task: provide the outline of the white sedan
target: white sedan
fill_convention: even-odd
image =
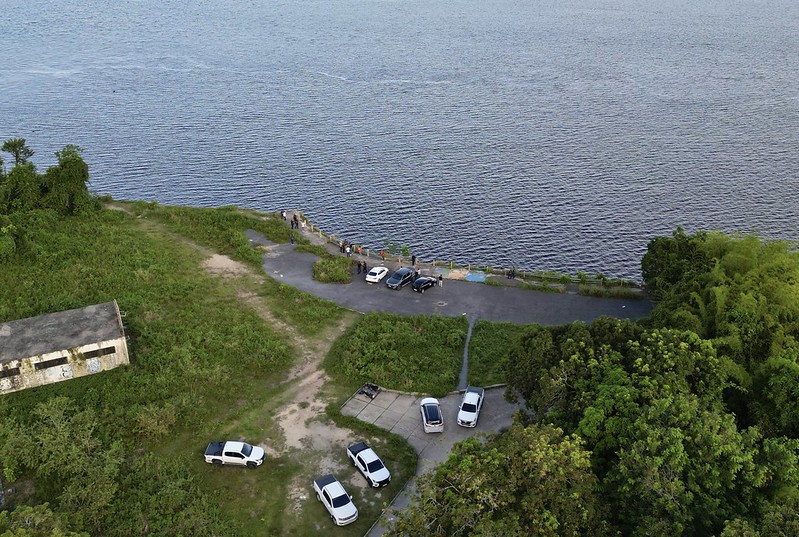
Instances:
[[[381,266],[372,268],[367,274],[365,278],[366,282],[371,283],[378,283],[385,277],[388,272],[388,268]]]

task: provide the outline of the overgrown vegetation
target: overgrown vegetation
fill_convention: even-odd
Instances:
[[[262,253],[258,248],[252,248],[244,232],[249,229],[259,232],[272,242],[279,243],[289,242],[291,231],[283,221],[273,216],[258,214],[251,211],[245,213],[234,207],[205,208],[164,206],[151,202],[137,201],[123,204],[137,216],[155,220],[165,225],[170,231],[183,236],[216,252],[227,255],[256,267],[261,267]]]
[[[524,422],[515,425],[509,436],[491,440],[485,448],[466,443],[446,464],[421,481],[419,499],[398,518],[392,535],[460,535],[464,528],[478,528],[482,534],[542,535],[649,535],[748,537],[799,535],[799,442],[797,429],[799,381],[799,254],[785,243],[707,233],[689,236],[678,229],[672,238],[653,239],[641,265],[648,288],[661,300],[649,321],[641,323],[604,318],[560,327],[522,326],[515,338],[483,326],[474,335],[480,348],[490,347],[493,334],[498,348],[511,339],[506,368],[511,397],[520,397],[531,411]],[[559,466],[560,448],[526,451],[518,464],[525,465],[524,487],[515,489],[514,469],[500,466],[513,452],[507,443],[521,434],[539,434],[540,430],[563,431],[564,437],[578,443],[581,452]],[[579,467],[584,474],[570,482],[587,484],[577,495],[571,490],[540,491],[547,520],[536,520],[526,504],[512,501],[538,486],[537,475],[560,477],[552,468],[575,470],[570,461],[591,459]],[[518,519],[535,520],[524,528],[514,525]],[[492,481],[494,472],[510,478]],[[596,509],[597,496],[608,509]],[[587,524],[575,530],[574,520]]]
[[[71,215],[51,207],[18,208],[1,214],[3,237],[12,237],[13,247],[0,261],[0,322],[117,299],[122,310],[133,364],[92,376],[4,395],[0,400],[0,454],[6,486],[12,480],[16,489],[0,512],[0,530],[16,536],[61,535],[232,535],[284,533],[285,510],[291,481],[305,470],[288,456],[270,459],[269,466],[255,471],[216,471],[201,460],[206,442],[229,437],[268,444],[280,441],[281,433],[268,411],[280,398],[284,377],[296,351],[247,301],[250,296],[283,306],[273,314],[301,332],[316,335],[329,330],[342,319],[342,311],[332,304],[260,277],[241,276],[234,281],[214,276],[199,268],[205,254],[183,239],[185,232],[205,246],[246,261],[250,256],[240,256],[244,228],[255,229],[278,241],[280,225],[241,216],[232,208],[190,210],[149,205],[141,219],[93,202]],[[161,222],[169,222],[174,235],[164,231]],[[308,520],[325,520],[322,510]]]
[[[513,323],[502,323],[478,320],[473,327],[469,348],[468,379],[469,384],[476,386],[486,386],[496,384],[503,384],[507,382],[507,371],[510,349],[514,340],[521,331],[521,327]]]
[[[385,313],[372,313],[366,315],[351,327],[347,333],[335,342],[325,362],[325,369],[337,380],[355,385],[371,381],[383,387],[412,392],[428,393],[437,396],[446,394],[455,388],[461,365],[466,333],[468,326],[466,318],[447,318],[439,316],[415,316],[409,317]]]
[[[313,278],[318,281],[328,283],[340,283],[344,284],[352,282],[352,272],[355,261],[349,257],[335,256],[326,253],[313,264]]]

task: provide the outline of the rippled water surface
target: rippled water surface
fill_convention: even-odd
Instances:
[[[53,153],[69,142],[82,146],[91,171],[92,189],[115,197],[208,206],[233,204],[270,211],[299,208],[326,231],[377,247],[387,240],[407,245],[421,257],[572,272],[582,270],[638,279],[640,259],[648,241],[681,225],[688,229],[755,230],[768,237],[796,240],[799,223],[799,1],[665,0],[550,0],[423,1],[411,0],[118,0],[4,0],[0,18],[0,138],[24,137],[37,152],[34,160],[42,169],[54,161]]]

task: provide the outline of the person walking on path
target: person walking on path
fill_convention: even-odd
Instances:
[[[414,267],[415,267],[416,263],[416,257],[417,256],[413,255],[411,257],[411,266]]]
[[[439,273],[438,280],[438,285],[439,287],[443,287],[443,276],[440,274]]]
[[[364,259],[363,264],[363,271],[364,273],[368,273],[367,263]]]
[[[382,262],[385,262],[386,253],[385,250],[381,250],[380,255]]]
[[[281,216],[284,221],[288,220],[287,219],[287,214],[285,210],[282,210],[281,212]]]
[[[347,257],[351,257],[351,248],[348,244],[345,248],[345,252]]]
[[[357,264],[357,273],[360,274],[362,270],[362,265],[360,261]]]
[[[290,233],[290,242],[292,245],[295,244],[295,238],[293,233],[294,232]]]

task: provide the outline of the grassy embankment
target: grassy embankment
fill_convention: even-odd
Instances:
[[[291,383],[286,374],[300,352],[297,343],[323,350],[352,319],[335,306],[252,272],[229,278],[211,275],[200,266],[210,252],[227,254],[253,268],[260,267],[260,252],[253,251],[241,231],[253,227],[278,243],[287,240],[287,230],[281,221],[248,217],[232,209],[169,208],[135,202],[126,206],[141,219],[115,211],[65,219],[48,213],[34,213],[17,219],[28,230],[36,256],[9,262],[0,273],[0,319],[9,320],[116,299],[124,313],[133,364],[103,374],[10,394],[1,401],[5,417],[27,422],[37,404],[60,395],[70,398],[78,409],[93,409],[98,415],[97,437],[107,442],[122,441],[130,459],[144,459],[151,455],[175,464],[170,474],[159,476],[159,488],[136,480],[137,473],[124,476],[124,493],[134,501],[180,489],[192,492],[185,504],[212,510],[206,534],[227,528],[231,535],[305,535],[330,526],[323,509],[311,497],[292,512],[289,485],[298,482],[310,492],[310,479],[319,469],[307,466],[301,450],[280,451],[285,439],[272,416],[290,397]],[[255,471],[209,467],[200,456],[209,439],[240,438],[274,447],[280,454]],[[398,489],[415,468],[415,456],[407,445],[375,428],[363,427],[362,433],[378,445],[385,460],[396,472],[391,489]],[[17,503],[54,502],[55,483],[38,483],[25,479]],[[339,533],[359,536],[383,507],[374,502],[360,501],[362,520]],[[113,512],[105,523],[109,536],[140,531],[147,520],[114,520]],[[324,388],[330,400],[346,396],[348,388],[332,382]],[[351,491],[357,498],[371,491]]]

